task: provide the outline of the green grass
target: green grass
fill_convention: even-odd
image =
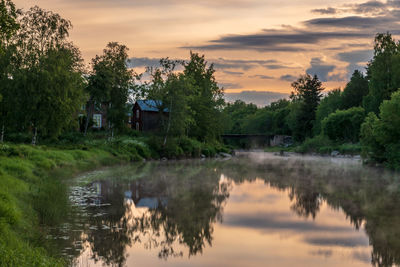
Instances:
[[[71,176],[79,172],[95,168],[100,166],[126,162],[132,156],[128,151],[109,146],[108,150],[102,148],[70,149],[50,148],[52,147],[9,144],[2,144],[0,148],[0,266],[64,266],[63,260],[54,258],[46,253],[43,242],[45,229],[42,225],[56,225],[66,213],[68,208],[67,187],[61,182],[63,177]],[[118,151],[118,153],[113,153],[109,150]]]

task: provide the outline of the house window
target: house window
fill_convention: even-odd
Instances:
[[[136,130],[139,131],[140,130],[140,126],[138,122],[136,122]]]
[[[101,114],[94,114],[93,117],[93,127],[97,128],[101,128],[102,126],[102,118]]]
[[[140,115],[140,111],[138,110],[136,110],[136,118],[139,119]]]

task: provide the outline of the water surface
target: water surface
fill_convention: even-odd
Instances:
[[[400,264],[400,189],[399,176],[390,172],[361,166],[360,160],[316,157],[281,157],[266,153],[243,153],[238,157],[227,160],[197,160],[141,163],[91,172],[76,178],[71,185],[69,197],[73,208],[63,224],[52,230],[47,238],[52,241],[54,253],[66,256],[74,266],[285,266],[390,266]]]

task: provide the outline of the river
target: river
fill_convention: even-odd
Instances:
[[[230,159],[193,160],[139,163],[103,169],[84,174],[69,181],[69,195],[71,208],[63,223],[50,231],[47,237],[53,254],[62,255],[74,266],[309,266],[392,266],[400,263],[400,176],[389,171],[363,166],[360,160],[324,157],[289,156],[283,157],[261,152],[244,152]]]

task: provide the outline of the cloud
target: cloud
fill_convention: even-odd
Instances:
[[[374,51],[371,49],[367,49],[363,50],[355,50],[347,52],[338,53],[337,56],[339,60],[350,63],[355,63],[366,62],[372,59]]]
[[[329,7],[327,8],[319,9],[315,9],[311,10],[311,12],[315,13],[324,14],[322,15],[329,14],[335,14],[337,13],[337,9],[335,8]]]
[[[400,34],[399,28],[400,18],[400,4],[396,1],[381,2],[381,1],[373,0],[358,4],[350,4],[335,8],[331,7],[311,10],[312,12],[325,15],[334,15],[340,13],[345,13],[352,14],[356,13],[361,15],[354,15],[338,17],[321,17],[308,20],[301,22],[304,27],[296,28],[291,26],[285,25],[280,29],[265,29],[258,32],[247,34],[229,34],[209,41],[204,44],[181,47],[186,49],[213,50],[254,50],[262,52],[295,52],[310,51],[313,49],[311,45],[319,44],[323,41],[332,41],[336,40],[340,42],[347,40],[360,42],[362,39],[371,38],[378,32],[384,32],[389,31],[395,34]]]
[[[358,5],[356,9],[354,10],[360,13],[368,13],[380,11],[379,12],[386,10],[387,6],[387,5],[379,1],[369,1]]]
[[[223,73],[230,75],[236,76],[240,76],[244,74],[244,72],[234,71],[230,71],[224,70]]]
[[[291,67],[286,65],[276,64],[272,64],[270,65],[264,65],[265,68],[270,69],[282,69],[293,68]]]
[[[359,64],[355,63],[350,63],[347,68],[347,80],[351,80],[350,79],[355,70],[357,70],[365,74],[366,72],[366,66],[364,65]]]
[[[335,18],[334,17],[328,18],[318,18],[305,21],[304,24],[307,26],[328,27],[332,27],[344,29],[371,29],[372,33],[375,33],[377,28],[384,27],[391,24],[397,24],[398,20],[391,17],[383,16],[372,17],[354,16],[345,16],[347,17]],[[364,36],[370,36],[371,33],[364,33],[363,35],[361,31],[356,34]]]
[[[247,77],[251,78],[255,78],[267,80],[270,79],[274,79],[274,77],[266,75],[252,75]]]
[[[296,76],[289,74],[285,74],[287,75],[282,75],[280,78],[280,80],[292,82],[298,79],[298,76]]]
[[[153,67],[161,65],[160,64],[160,59],[155,58],[141,57],[134,57],[130,59],[129,67],[149,67],[153,66]]]
[[[208,62],[209,64],[213,64],[216,70],[220,70],[224,73],[229,75],[238,76],[243,75],[245,71],[258,67],[269,69],[281,69],[294,68],[289,65],[278,61],[269,59],[265,60],[240,60],[219,58],[217,59],[209,59]],[[132,68],[145,67],[155,67],[160,66],[160,59],[156,58],[140,57],[132,57],[127,65]],[[258,78],[267,79],[268,76],[264,75],[259,75]],[[233,71],[230,69],[237,69],[243,71]],[[177,60],[184,61],[183,59],[175,59]],[[274,77],[270,77],[271,79]]]
[[[312,58],[310,64],[311,66],[306,71],[308,74],[313,75],[317,75],[319,79],[323,82],[325,82],[331,80],[338,79],[338,76],[330,76],[330,73],[335,69],[335,65],[332,65],[324,63],[320,58]]]
[[[269,69],[273,69],[290,68],[292,67],[287,64],[283,63],[276,60],[266,59],[268,60],[241,60],[229,59],[220,58],[216,59],[210,59],[209,62],[213,64],[216,69],[240,69],[245,71],[253,68],[260,67],[266,68]]]
[[[365,62],[366,62],[372,59],[373,55],[373,50],[369,49],[364,49],[366,50],[355,50],[347,52],[338,53],[337,58],[342,61],[349,63],[347,67],[347,79],[349,80],[355,70],[358,70],[365,73],[365,69],[366,67]]]
[[[237,83],[230,83],[226,82],[228,83],[218,83],[219,86],[224,88],[225,89],[240,89],[244,87],[241,84]]]
[[[378,1],[372,0],[364,3],[358,4],[353,5],[352,11],[356,13],[363,14],[383,14],[387,12],[388,5],[389,4]]]
[[[69,0],[69,3],[75,3],[80,4],[83,2],[87,5],[93,5],[105,7],[115,7],[115,6],[127,8],[142,7],[161,7],[159,6],[168,7],[191,6],[206,8],[225,8],[234,9],[253,8],[259,6],[266,5],[265,1],[259,0],[227,0],[221,1],[205,0],[191,1],[183,2],[179,0],[152,0],[142,1],[120,0],[108,1],[110,0]]]
[[[277,101],[280,99],[284,99],[288,98],[289,94],[269,91],[243,91],[239,93],[225,93],[225,100],[228,102],[234,102],[237,100],[241,100],[247,103],[251,103],[255,104],[260,107],[266,106],[273,102]],[[268,197],[268,201],[272,201],[274,197],[273,195],[272,195]]]
[[[324,31],[300,29],[290,28],[291,29],[284,28],[280,29],[265,29],[258,33],[243,35],[227,35],[214,40],[209,41],[207,44],[195,46],[189,46],[181,47],[187,49],[212,50],[255,50],[265,52],[277,51],[282,52],[291,52],[308,51],[303,45],[315,45],[322,41],[326,40],[341,39],[339,40],[349,39],[370,38],[372,34],[359,31],[346,31],[342,32],[338,31]],[[333,18],[321,19],[310,20],[305,22],[306,25],[322,25],[331,23],[335,23]]]
[[[400,1],[396,0],[388,0],[387,3],[390,7],[399,8],[400,8]]]

